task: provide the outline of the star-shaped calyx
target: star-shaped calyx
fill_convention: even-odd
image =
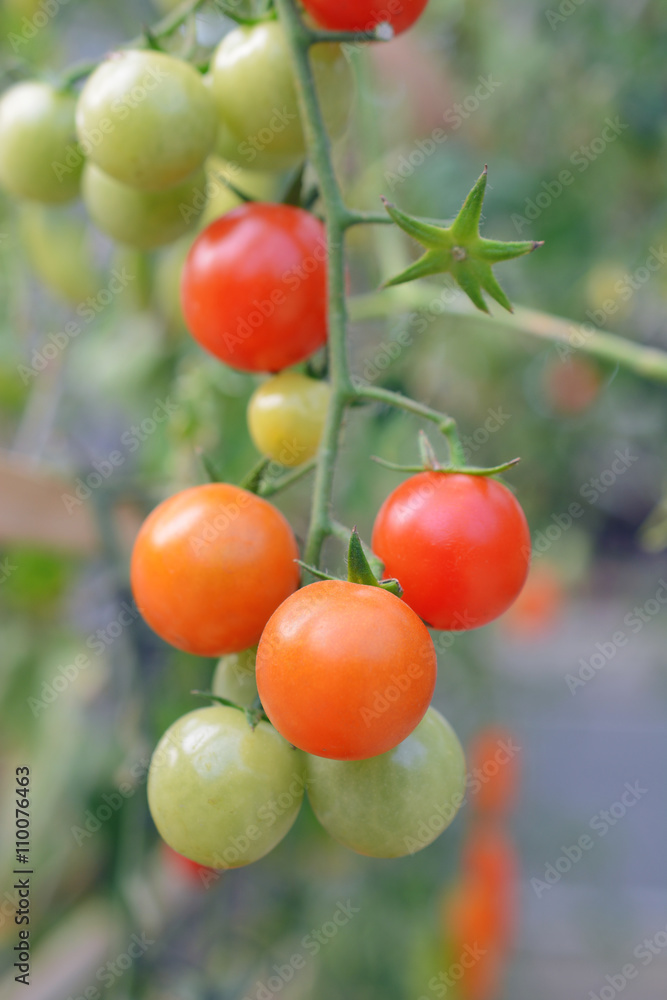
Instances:
[[[487,181],[487,166],[471,191],[453,224],[446,228],[422,221],[407,215],[383,198],[383,203],[392,220],[405,232],[426,248],[426,253],[412,265],[392,279],[385,283],[385,287],[397,285],[430,275],[448,272],[479,309],[490,312],[482,294],[482,289],[508,311],[513,312],[511,304],[492,271],[493,265],[531,252],[544,244],[536,241],[505,242],[481,238],[479,232],[480,218]]]

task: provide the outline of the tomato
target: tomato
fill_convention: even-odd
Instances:
[[[172,242],[188,231],[201,212],[206,184],[205,173],[200,170],[172,188],[158,191],[141,191],[120,182],[106,174],[92,163],[88,163],[83,173],[82,188],[84,202],[92,220],[98,228],[118,242],[141,249],[149,249]],[[184,205],[191,210],[191,214],[184,212]],[[195,204],[199,205],[199,211],[194,208]]]
[[[225,183],[226,179],[237,189],[254,200],[263,201],[280,201],[282,192],[286,186],[286,181],[278,174],[242,169],[213,154],[206,162],[208,200],[200,224],[204,227],[223,215],[242,204],[243,200]]]
[[[427,710],[435,686],[437,654],[425,626],[401,600],[382,588],[339,581],[326,581],[308,585],[286,600],[270,619],[262,635],[257,654],[257,685],[264,709],[276,728],[290,743],[316,756],[345,760],[358,760],[382,754],[396,746],[414,730]]]
[[[395,34],[399,34],[413,25],[422,14],[429,0],[302,0],[304,7],[317,23],[330,30],[354,31],[370,31],[385,21],[391,24]]]
[[[496,726],[489,726],[478,732],[468,746],[469,767],[475,789],[471,798],[471,804],[477,813],[493,816],[506,816],[515,807],[518,796],[521,774],[521,749],[511,732]]]
[[[503,629],[513,637],[524,639],[534,638],[554,628],[559,619],[564,601],[565,593],[560,574],[555,566],[542,560],[531,568],[525,585],[520,595],[502,620]]]
[[[256,644],[270,615],[299,586],[298,549],[291,528],[282,514],[265,500],[231,484],[215,483],[186,489],[161,503],[143,523],[132,552],[131,583],[138,609],[154,631],[177,648],[206,657],[240,651]]]
[[[462,854],[462,869],[466,878],[484,885],[489,896],[488,913],[495,912],[493,940],[506,948],[512,943],[517,921],[517,893],[519,870],[517,851],[513,841],[500,824],[489,822],[477,822],[467,835]]]
[[[257,698],[257,687],[255,673],[256,650],[255,647],[222,657],[217,665],[212,682],[212,693],[226,699],[243,708],[250,708]]]
[[[95,264],[92,251],[92,230],[77,213],[74,206],[49,206],[36,202],[26,202],[20,205],[19,219],[21,240],[25,248],[30,265],[42,283],[55,293],[70,302],[79,305],[90,296],[96,296],[105,283],[102,275]]]
[[[166,843],[162,841],[162,855],[165,867],[187,882],[199,885],[201,888],[209,884],[208,876],[215,870],[197,863],[170,848]],[[212,878],[219,878],[217,870]]]
[[[285,466],[298,466],[316,454],[323,431],[330,394],[329,384],[296,372],[286,372],[272,377],[257,388],[250,399],[248,407],[248,424],[252,439],[259,451]]]
[[[76,148],[76,136],[74,120],[76,99],[74,95],[56,89],[45,83],[31,81],[14,85],[5,92],[0,100],[0,184],[12,195],[48,203],[63,203],[77,196],[83,160]]]
[[[275,20],[248,27],[239,27],[225,36],[214,55],[211,68],[211,89],[221,117],[217,148],[221,155],[245,168],[264,170],[285,170],[305,157],[306,147],[289,49],[281,23]],[[353,78],[350,66],[339,45],[327,44],[311,48],[311,58],[315,82],[328,132],[333,137],[339,136],[346,126],[353,99]]]
[[[151,814],[160,835],[171,848],[198,864],[218,869],[234,868],[249,864],[263,857],[281,841],[292,826],[301,806],[305,784],[304,759],[268,724],[262,721],[252,730],[242,711],[219,705],[195,710],[178,719],[165,733],[152,756],[148,778],[148,801]]]
[[[574,357],[563,362],[555,359],[544,368],[543,375],[543,391],[552,411],[557,415],[564,417],[577,416],[589,409],[598,397],[602,386],[602,377],[597,365],[585,358]]]
[[[432,843],[452,821],[464,799],[465,777],[465,761],[462,748],[451,726],[435,709],[429,708],[415,730],[402,742],[390,751],[366,760],[333,760],[312,756],[307,757],[308,796],[318,820],[333,838],[358,853],[374,857],[390,858],[412,854]]]
[[[376,518],[372,539],[373,550],[384,562],[386,576],[398,578],[404,590],[403,600],[434,629],[461,630],[482,626],[501,615],[514,601],[522,589],[529,567],[531,540],[525,515],[511,492],[497,480],[488,477],[425,471],[405,481],[385,501]]]
[[[277,204],[249,203],[235,209],[211,224],[195,240],[185,265],[182,282],[182,303],[187,326],[194,338],[208,351],[231,366],[244,371],[275,372],[303,360],[326,343],[326,250],[324,225],[312,215],[298,208]]]
[[[76,112],[76,122],[79,141],[84,152],[100,169],[115,179],[138,189],[152,191],[165,189],[180,183],[201,166],[214,145],[217,131],[217,117],[214,103],[198,72],[188,63],[161,52],[125,50],[113,54],[94,71],[82,90]]]

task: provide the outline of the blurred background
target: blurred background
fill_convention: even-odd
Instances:
[[[449,830],[424,852],[394,862],[361,858],[330,841],[305,805],[293,831],[273,853],[251,868],[212,877],[191,871],[161,847],[145,801],[146,767],[157,738],[178,716],[200,704],[190,690],[209,688],[215,663],[169,649],[138,620],[128,587],[128,549],[143,515],[163,497],[205,478],[198,452],[202,449],[230,481],[239,479],[258,459],[246,430],[245,405],[257,381],[207,358],[185,332],[178,305],[178,275],[189,240],[147,255],[114,246],[87,223],[78,205],[52,209],[0,200],[0,713],[0,839],[0,948],[2,997],[47,1000],[251,1000],[317,998],[540,1000],[658,1000],[667,986],[667,794],[667,595],[666,396],[664,383],[591,358],[575,337],[569,348],[476,316],[450,314],[412,285],[404,308],[384,317],[372,291],[415,253],[401,234],[380,227],[355,230],[350,241],[350,287],[357,304],[350,348],[356,377],[404,391],[457,417],[473,464],[491,465],[522,456],[508,477],[528,515],[535,547],[532,575],[518,604],[495,625],[464,635],[434,635],[441,663],[435,703],[485,766],[502,737],[516,744],[502,820],[485,817],[474,795]],[[431,218],[451,219],[486,162],[490,170],[482,233],[493,238],[546,240],[540,252],[497,269],[512,301],[667,351],[667,208],[664,166],[667,142],[667,4],[662,0],[432,0],[420,25],[389,45],[349,52],[358,87],[354,115],[334,153],[347,198],[355,206],[375,210],[383,193],[406,210]],[[0,9],[0,46],[5,86],[27,74],[51,79],[72,62],[98,58],[165,12],[166,4],[69,0],[42,22],[43,1],[4,0]],[[337,512],[368,539],[376,510],[400,477],[370,461],[371,454],[408,464],[414,461],[419,420],[370,406],[350,415],[337,480]],[[32,987],[14,984],[13,796],[15,767],[32,769]],[[465,944],[486,941],[490,917],[468,888],[474,852],[512,884],[476,982],[457,987],[455,966]],[[303,539],[307,528],[310,481],[305,479],[276,500]],[[199,38],[211,44],[232,26],[210,5],[198,17]],[[341,569],[343,551],[332,541],[325,558],[331,572]],[[81,331],[58,348],[56,337],[75,319]],[[332,921],[342,905],[350,915],[341,927]],[[306,959],[298,971],[286,969],[295,954]],[[124,461],[105,476],[114,450]],[[593,847],[576,850],[585,834]]]

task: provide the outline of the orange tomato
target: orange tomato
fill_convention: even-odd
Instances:
[[[298,550],[292,530],[283,515],[266,501],[232,484],[215,483],[186,489],[160,504],[143,523],[133,549],[131,564],[131,583],[138,609],[154,631],[177,648],[203,656],[216,656],[240,651],[256,644],[270,615],[299,585]]]
[[[520,777],[521,748],[510,731],[495,726],[483,729],[471,740],[467,752],[469,774],[473,784],[474,791],[471,797],[471,806],[477,813],[494,816],[508,814],[514,806],[518,797]]]
[[[517,919],[517,890],[519,866],[517,853],[513,840],[497,823],[477,823],[471,829],[464,845],[462,857],[462,868],[465,878],[475,883],[481,882],[488,892],[489,904],[495,914],[495,940],[504,947],[508,947],[513,940]]]
[[[543,387],[546,398],[555,414],[562,416],[576,416],[586,411],[594,402],[598,396],[601,388],[602,378],[598,367],[586,358],[575,357],[564,361],[555,360],[546,367],[543,374]]]
[[[510,635],[520,638],[529,638],[547,632],[556,622],[564,601],[564,589],[556,569],[548,563],[540,562],[532,565],[527,581],[522,591],[515,602],[502,619],[499,625]]]
[[[328,581],[311,584],[286,600],[267,623],[257,652],[257,683],[262,704],[273,725],[290,743],[315,756],[344,760],[361,760],[389,751],[408,736],[423,718],[434,690],[436,674],[436,654],[430,635],[418,616],[401,600],[381,588],[340,581]]]

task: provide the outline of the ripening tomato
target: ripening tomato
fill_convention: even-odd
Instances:
[[[214,145],[217,131],[217,116],[214,101],[196,69],[182,60],[161,52],[150,50],[124,50],[114,53],[101,63],[88,79],[80,95],[76,113],[77,132],[82,150],[105,173],[129,186],[148,191],[162,190],[180,183],[201,166]]]
[[[216,149],[227,159],[247,169],[260,170],[282,170],[291,168],[306,156],[306,146],[289,48],[282,25],[276,19],[251,26],[239,26],[224,37],[212,58],[210,87],[218,109],[220,125]],[[338,44],[319,44],[310,50],[314,81],[328,134],[337,138],[346,126],[353,100],[353,76],[349,62]]]
[[[395,34],[399,34],[413,25],[422,14],[429,0],[302,0],[306,10],[321,26],[330,30],[365,32],[373,31],[380,23],[388,22],[392,25]]]
[[[334,760],[311,756],[307,756],[308,796],[317,818],[330,835],[342,844],[358,853],[374,857],[401,857],[423,849],[435,840],[453,820],[464,800],[465,784],[465,759],[460,743],[449,723],[432,706],[413,732],[393,750],[366,760]]]
[[[460,882],[446,893],[442,907],[443,929],[448,958],[461,967],[462,973],[457,983],[457,996],[462,1000],[495,1000],[499,996],[506,960],[506,950],[503,944],[502,918],[499,912],[493,888],[481,879],[464,875]],[[476,961],[460,962],[461,956],[470,955],[471,950]]]
[[[515,806],[518,796],[521,773],[521,747],[511,732],[496,726],[489,726],[477,733],[468,746],[468,759],[472,785],[471,804],[477,813],[492,816],[507,816]]]
[[[425,471],[405,481],[384,502],[375,521],[372,539],[373,550],[384,562],[386,576],[398,578],[404,590],[403,600],[433,628],[456,631],[480,627],[501,615],[513,602],[521,591],[528,572],[531,548],[530,534],[524,513],[511,492],[497,480],[488,477]]]
[[[290,743],[316,756],[345,760],[362,760],[391,750],[414,730],[426,713],[436,682],[436,654],[430,635],[421,621],[401,600],[382,588],[339,581],[325,581],[308,585],[286,600],[271,617],[263,633],[257,652],[257,683],[262,705],[275,727]]]
[[[235,209],[209,225],[194,242],[184,268],[182,282],[182,304],[187,326],[196,340],[211,353],[234,368],[256,372],[276,372],[301,361],[325,344],[327,333],[326,302],[326,247],[324,226],[315,216],[299,208],[279,204],[249,203]]]
[[[177,648],[207,657],[243,650],[257,643],[270,614],[299,586],[298,549],[290,526],[282,514],[268,502],[234,485],[213,483],[184,490],[161,503],[143,523],[134,546],[131,564],[131,583],[138,609],[154,631]]]
[[[212,693],[244,708],[250,708],[255,702],[258,695],[255,674],[256,648],[252,648],[223,656],[218,663],[213,677],[212,688]]]
[[[256,389],[248,403],[248,425],[252,439],[259,451],[281,464],[289,467],[298,466],[316,454],[323,431],[331,389],[327,383],[296,372],[284,372],[269,379]]]
[[[0,100],[0,185],[15,197],[32,199],[47,203],[62,203],[73,199],[78,193],[83,160],[76,146],[75,115],[76,97],[42,82],[29,81],[14,85],[5,91]]]
[[[174,850],[201,865],[218,869],[238,868],[262,858],[282,840],[293,824],[300,809],[306,781],[303,754],[292,748],[267,722],[261,722],[253,729],[239,709],[218,705],[192,711],[176,721],[161,738],[151,758],[147,789],[150,812],[161,837]]]
[[[214,878],[219,878],[217,870],[198,864],[171,848],[166,842],[162,841],[161,850],[164,866],[185,881],[203,887],[209,884],[209,877],[215,872]]]
[[[494,939],[506,949],[513,941],[517,920],[517,892],[519,872],[518,854],[513,840],[498,822],[477,821],[468,833],[463,848],[461,866],[465,877],[475,882],[482,882],[489,894],[489,907],[496,910]]]
[[[82,182],[83,199],[90,217],[97,227],[118,242],[140,249],[150,249],[173,242],[189,230],[201,213],[205,202],[206,178],[203,170],[199,170],[182,182],[170,188],[158,191],[140,191],[113,178],[89,162],[85,167]],[[191,211],[184,212],[184,205]]]

